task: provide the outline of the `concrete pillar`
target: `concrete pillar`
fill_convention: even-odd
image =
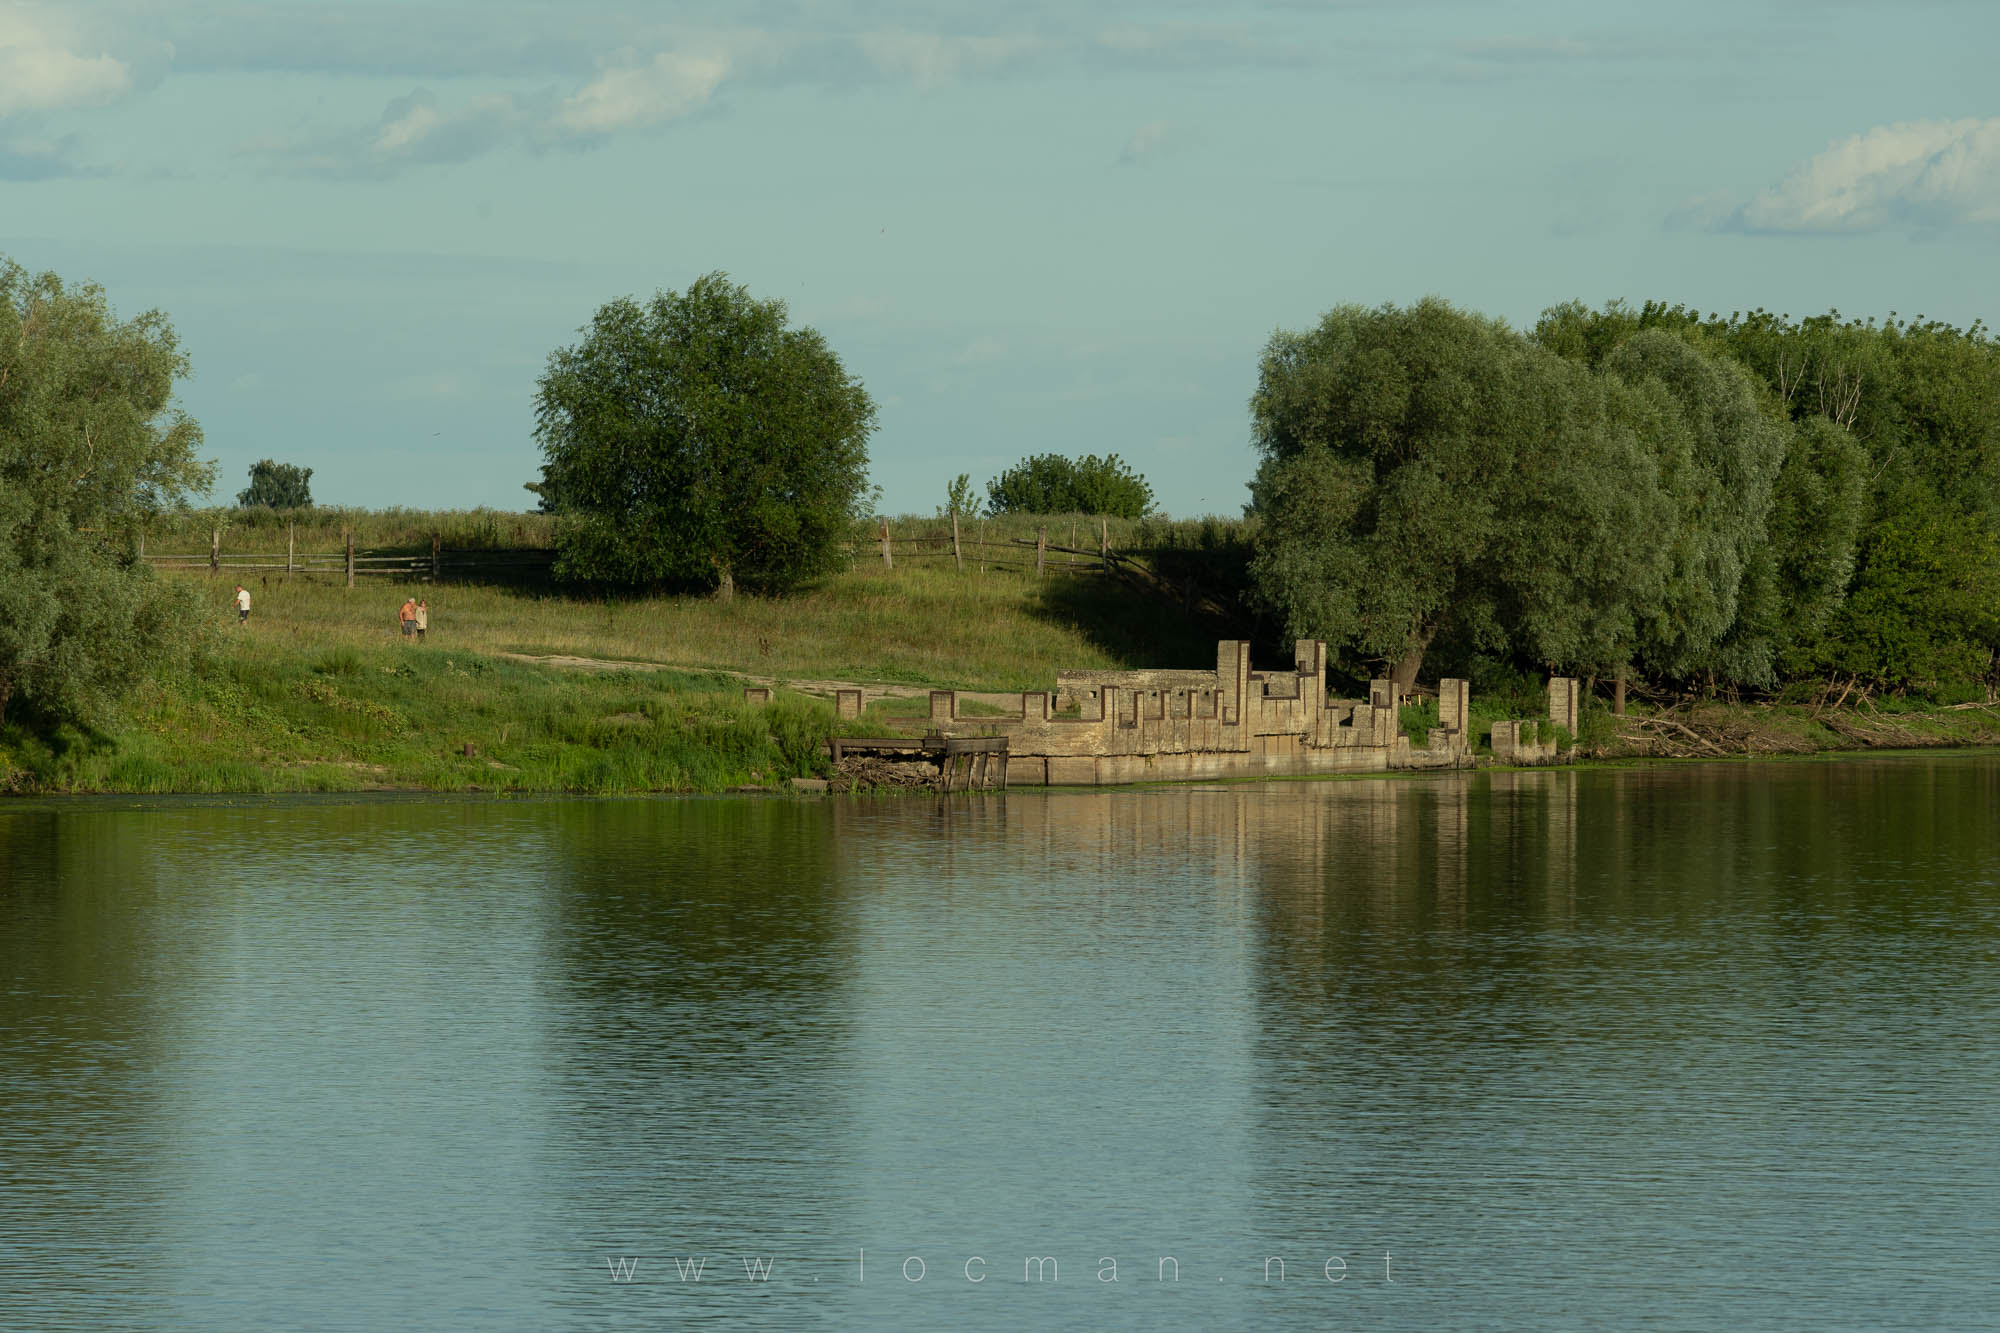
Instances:
[[[1577,734],[1580,715],[1580,685],[1575,678],[1551,677],[1549,684],[1549,718],[1554,724],[1567,730],[1573,735]]]
[[[745,687],[744,692],[745,703],[752,706],[761,706],[768,705],[771,699],[771,690],[766,687]]]
[[[836,717],[843,720],[858,719],[862,710],[862,691],[858,689],[842,689],[836,691]]]
[[[1447,729],[1463,729],[1469,713],[1469,683],[1463,679],[1447,678],[1439,682],[1439,711],[1440,725]]]
[[[1309,710],[1315,712],[1324,707],[1326,696],[1326,644],[1321,640],[1298,640],[1295,644],[1296,671],[1303,677],[1311,677],[1302,683],[1301,696],[1309,701]]]
[[[1221,640],[1217,647],[1217,673],[1221,721],[1226,725],[1239,725],[1243,720],[1248,687],[1250,646],[1247,641]]]
[[[947,690],[932,690],[930,694],[929,720],[933,722],[948,722],[954,720],[955,712],[955,691]]]

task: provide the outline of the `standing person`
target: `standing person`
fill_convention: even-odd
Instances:
[[[246,623],[250,612],[251,602],[251,595],[245,586],[238,584],[235,589],[235,603],[239,613],[239,624]]]
[[[419,643],[423,642],[426,634],[428,623],[428,603],[425,599],[418,602],[415,609],[415,624],[416,636]]]
[[[402,636],[407,639],[413,636],[417,611],[415,598],[406,599],[399,611],[400,628]]]

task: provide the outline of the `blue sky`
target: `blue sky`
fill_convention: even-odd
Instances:
[[[888,512],[932,511],[959,471],[983,481],[1030,452],[1116,452],[1145,473],[1172,513],[1237,512],[1253,465],[1246,410],[1263,341],[1340,303],[1409,302],[1431,293],[1523,325],[1560,299],[1665,298],[1703,307],[1992,318],[2000,221],[2000,4],[1754,0],[1660,4],[1326,0],[1225,4],[744,0],[723,4],[114,0],[0,4],[0,256],[106,286],[121,313],[167,310],[195,363],[182,402],[203,424],[226,500],[261,456],[313,466],[315,498],[337,504],[527,508],[533,387],[547,356],[611,297],[677,287],[718,268],[822,331],[880,406],[871,467]]]

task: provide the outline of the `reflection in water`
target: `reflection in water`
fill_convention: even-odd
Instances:
[[[667,1301],[658,1311],[688,1318],[759,1317],[727,1286],[654,1282],[675,1261],[713,1253],[717,1269],[741,1283],[743,1255],[794,1261],[825,1255],[829,1238],[849,1234],[853,1119],[842,1103],[850,1079],[852,938],[833,829],[820,809],[803,804],[735,801],[566,803],[552,811],[553,893],[564,922],[554,966],[561,997],[552,1007],[552,1079],[559,1088],[561,1131],[542,1147],[551,1180],[564,1194],[559,1206],[569,1298],[586,1304],[606,1282],[606,1256],[641,1258],[642,1289]]]
[[[2000,1203],[1993,1148],[2000,1009],[2000,757],[1965,756],[872,801],[288,802],[0,807],[0,1325],[45,1329],[658,1328],[696,1320],[746,1328],[1625,1327],[1762,1329],[1989,1326]],[[1060,1263],[1060,1280],[1022,1280],[1033,1256]],[[611,1281],[611,1256],[638,1259],[634,1282]]]
[[[1507,1292],[1559,1293],[1566,1313],[1586,1325],[1632,1323],[1637,1310],[1721,1299],[1742,1323],[1932,1323],[1947,1296],[1993,1276],[1994,947],[1996,936],[1995,764],[1957,757],[1924,761],[1490,775],[1451,785],[1384,785],[1366,799],[1313,802],[1318,834],[1267,840],[1250,853],[1260,865],[1259,1200],[1268,1236],[1327,1234],[1397,1251],[1407,1279],[1447,1305],[1476,1308]],[[1916,1302],[1889,1319],[1878,1312],[1885,1284]]]

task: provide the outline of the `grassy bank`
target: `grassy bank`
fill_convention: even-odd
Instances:
[[[203,605],[203,647],[192,669],[160,674],[97,729],[40,729],[18,711],[0,731],[0,792],[260,792],[398,789],[564,792],[715,791],[815,774],[833,713],[820,694],[830,681],[1007,691],[1051,688],[1060,669],[1200,666],[1213,660],[1214,638],[1241,628],[1195,621],[1163,601],[1100,575],[966,570],[933,561],[862,562],[808,594],[787,600],[568,596],[533,589],[370,582],[349,590],[337,578],[254,578],[251,624],[235,625],[230,575],[173,574]],[[1593,700],[1568,752],[1579,758],[1700,757],[2000,743],[2000,710],[1882,701],[1846,706],[1697,704],[1635,711],[1621,720]],[[1493,720],[1543,715],[1542,683],[1523,677],[1489,680],[1473,690],[1475,741],[1483,742]],[[422,646],[400,638],[395,611],[407,595],[429,598],[431,632]],[[862,729],[923,708],[917,699],[876,701]],[[769,710],[743,704],[744,674],[781,687]],[[1434,703],[1406,708],[1403,724],[1417,740],[1436,720]]]
[[[815,773],[833,715],[825,701],[782,689],[783,681],[899,682],[995,691],[1051,688],[1058,669],[1199,663],[1213,659],[1209,632],[1101,578],[861,565],[811,593],[794,599],[580,598],[481,586],[365,584],[349,591],[337,579],[253,579],[251,623],[235,625],[230,577],[166,574],[195,590],[205,608],[204,647],[192,669],[159,675],[98,730],[39,730],[17,715],[0,733],[0,790],[51,792],[232,792],[361,790],[714,791]],[[428,597],[431,629],[422,646],[401,639],[396,610],[408,594]],[[781,682],[770,709],[745,707],[741,680],[736,671]],[[600,669],[578,670],[519,657],[592,659]],[[912,710],[906,699],[875,704],[876,713]]]

